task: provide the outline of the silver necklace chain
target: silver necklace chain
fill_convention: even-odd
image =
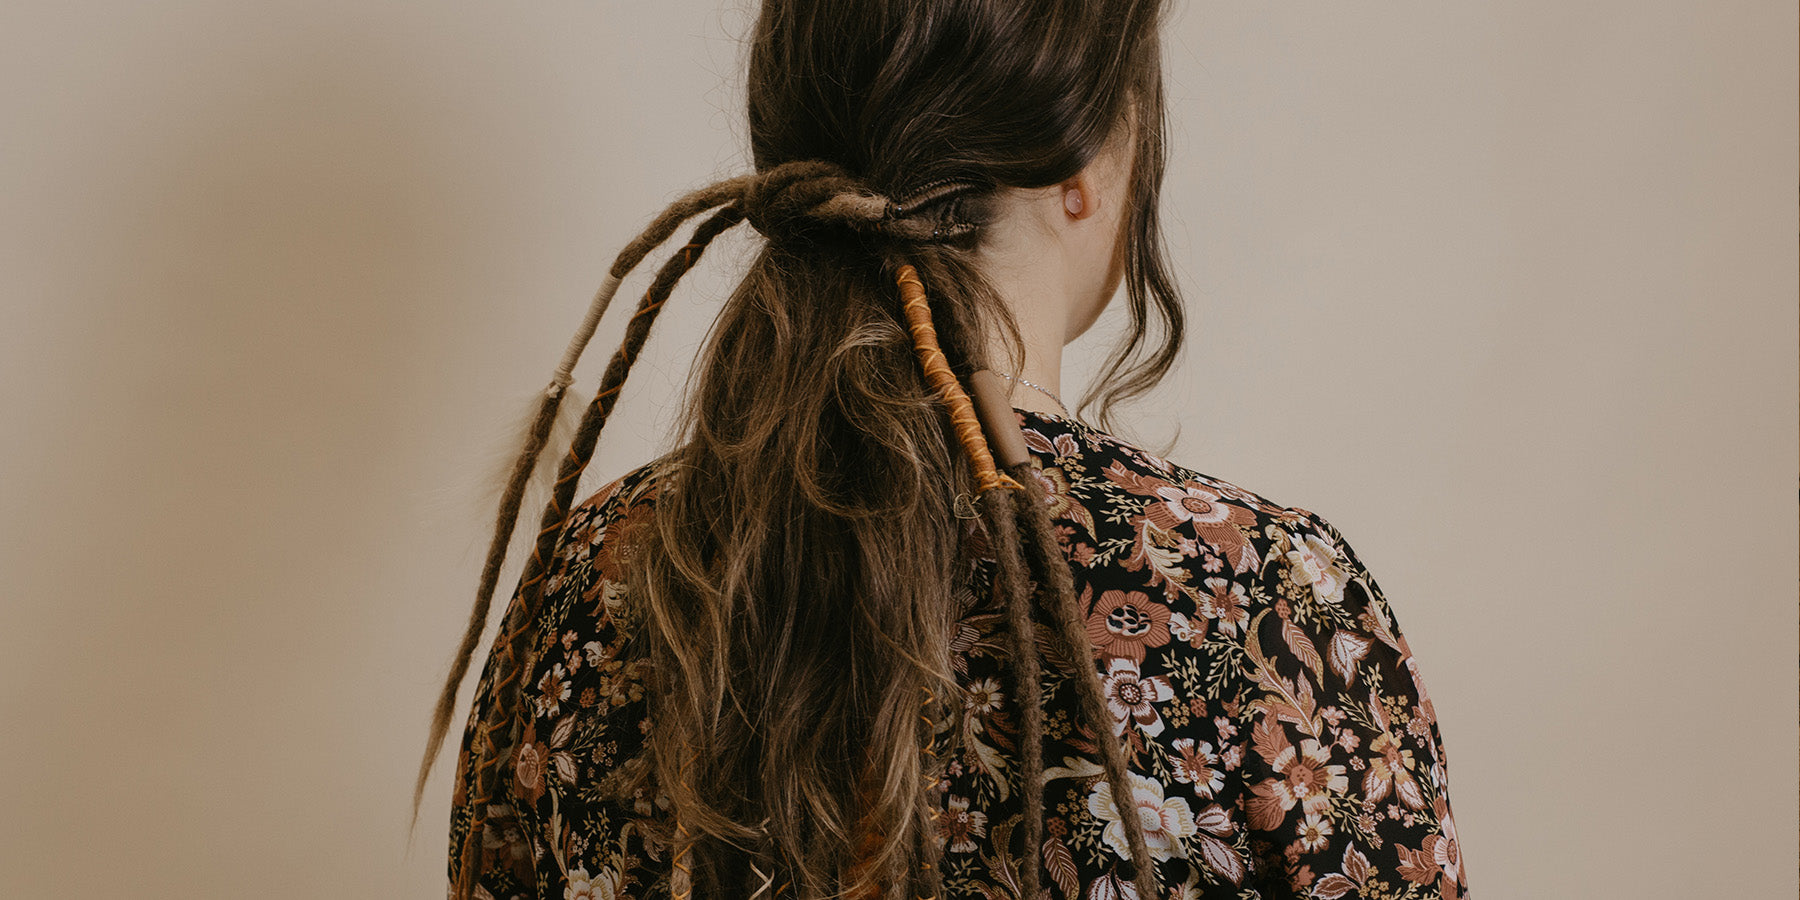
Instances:
[[[1068,409],[1065,403],[1054,393],[1041,386],[1022,378],[994,370],[988,370],[1006,380],[1020,384],[1033,389],[1054,401],[1066,414]]]

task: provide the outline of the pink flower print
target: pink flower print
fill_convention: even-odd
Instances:
[[[534,726],[528,726],[522,740],[514,753],[514,774],[519,795],[534,803],[543,795],[545,789],[544,778],[546,759],[545,748],[536,739]]]
[[[948,851],[959,853],[971,853],[978,849],[975,839],[986,835],[987,816],[979,810],[971,811],[969,799],[952,795],[948,797],[947,808],[940,815],[940,829],[948,843]]]
[[[1087,633],[1097,652],[1104,656],[1124,658],[1137,662],[1144,660],[1147,647],[1159,647],[1169,643],[1171,614],[1169,607],[1141,592],[1110,590],[1102,593],[1086,619]]]
[[[1221,631],[1233,635],[1238,634],[1239,630],[1249,620],[1247,592],[1241,584],[1221,578],[1209,578],[1203,583],[1210,593],[1202,596],[1200,612],[1207,617],[1217,620]]]
[[[1192,784],[1198,796],[1209,798],[1215,795],[1224,785],[1224,775],[1211,744],[1207,742],[1197,742],[1187,737],[1173,741],[1175,756],[1171,764],[1172,774],[1178,782]]]
[[[1308,814],[1321,814],[1329,807],[1331,794],[1344,792],[1350,785],[1345,766],[1329,763],[1330,751],[1313,738],[1305,738],[1297,748],[1291,744],[1283,747],[1271,762],[1277,777],[1267,779],[1254,786],[1248,809],[1253,827],[1259,830],[1273,830],[1279,827],[1288,812],[1298,805]]]

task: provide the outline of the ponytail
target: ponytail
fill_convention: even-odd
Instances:
[[[1057,658],[1068,659],[1083,713],[1097,737],[1104,775],[1122,806],[1131,795],[1125,757],[1106,706],[1068,565],[1056,542],[1043,491],[1010,406],[995,381],[974,379],[975,401],[966,392],[942,349],[924,281],[914,264],[975,233],[982,224],[962,202],[992,189],[979,182],[939,180],[890,200],[831,163],[803,160],[709,186],[675,201],[619,254],[539,402],[503,494],[469,621],[436,707],[414,794],[414,817],[450,723],[457,693],[481,637],[521,506],[580,357],[624,278],[690,219],[712,212],[657,272],[632,317],[560,464],[518,590],[492,642],[493,694],[476,700],[468,763],[470,825],[458,851],[453,898],[471,897],[481,867],[482,835],[503,782],[500,774],[528,718],[523,693],[533,654],[549,562],[570,516],[579,480],[658,315],[675,287],[717,236],[747,219],[773,242],[790,243],[835,230],[839,240],[875,241],[890,264],[920,377],[945,415],[975,484],[976,506],[996,564],[995,590],[1005,598],[1013,690],[1021,716],[1020,770],[1024,808],[1020,880],[1025,900],[1037,900],[1041,882],[1044,723],[1036,609],[1046,610]],[[936,798],[943,767],[935,748],[938,718],[947,706],[932,688],[934,666],[920,662],[912,681],[920,698],[910,758],[892,755],[903,748],[868,748],[870,763],[887,754],[918,781],[897,787],[879,766],[860,779],[863,806],[838,883],[847,898],[936,898],[941,892],[935,835]],[[688,781],[690,768],[710,760],[685,738],[655,756],[674,815],[671,892],[679,900],[689,900],[694,891],[696,850],[724,817]],[[798,842],[795,834],[774,840],[760,835],[748,864],[768,891],[775,871],[805,869],[781,855]],[[1141,824],[1130,814],[1123,816],[1136,884],[1144,900],[1160,895]],[[676,612],[652,610],[663,638],[703,639],[706,635],[680,635]],[[694,699],[651,695],[653,719],[660,703],[692,703]],[[741,842],[712,841],[712,848],[745,855]],[[818,894],[817,874],[802,883]],[[887,803],[894,789],[911,793]],[[940,278],[956,268],[939,265]]]

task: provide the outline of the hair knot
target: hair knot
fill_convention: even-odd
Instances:
[[[829,229],[841,229],[917,242],[939,242],[957,239],[975,231],[980,223],[967,219],[956,200],[988,187],[974,181],[940,180],[909,191],[897,199],[885,196],[837,164],[818,160],[801,160],[780,164],[753,177],[745,188],[742,204],[750,224],[771,240],[784,240]]]

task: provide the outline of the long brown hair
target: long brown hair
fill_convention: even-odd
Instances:
[[[1027,460],[1008,456],[1011,480],[976,479],[969,460],[986,452],[952,395],[987,359],[994,335],[1022,356],[1015,323],[975,263],[996,190],[1052,186],[1080,172],[1127,121],[1134,124],[1131,200],[1122,243],[1130,330],[1086,402],[1105,412],[1152,386],[1172,365],[1183,331],[1182,311],[1158,242],[1157,203],[1164,162],[1157,0],[771,0],[763,5],[749,64],[749,123],[756,174],[714,185],[679,200],[625,249],[539,407],[507,489],[467,632],[439,702],[417,789],[421,791],[448,728],[458,688],[481,635],[523,492],[549,434],[579,350],[623,277],[690,218],[712,212],[654,277],[562,461],[520,588],[493,644],[496,679],[471,743],[475,819],[462,852],[458,896],[471,892],[486,801],[495,797],[525,714],[521,691],[539,641],[534,629],[546,571],[588,458],[657,313],[714,236],[746,219],[769,239],[726,304],[703,352],[679,447],[659,463],[662,480],[649,526],[612,539],[627,542],[629,592],[643,622],[626,651],[648,662],[651,728],[638,778],[669,798],[674,827],[652,833],[670,846],[674,896],[749,895],[770,876],[802,898],[936,896],[937,731],[960,706],[948,658],[950,601],[973,545],[996,561],[996,590],[1006,595],[1013,689],[1022,720],[1021,896],[1038,896],[1043,784],[1037,619],[1048,618],[1052,659],[1069,668],[1116,797],[1129,797],[1123,756],[1102,701],[1071,580]],[[1126,815],[1134,878],[1146,898],[1158,890],[1140,826]],[[923,332],[901,306],[908,289],[916,306],[931,298]],[[932,352],[946,362],[935,385],[920,363]]]

